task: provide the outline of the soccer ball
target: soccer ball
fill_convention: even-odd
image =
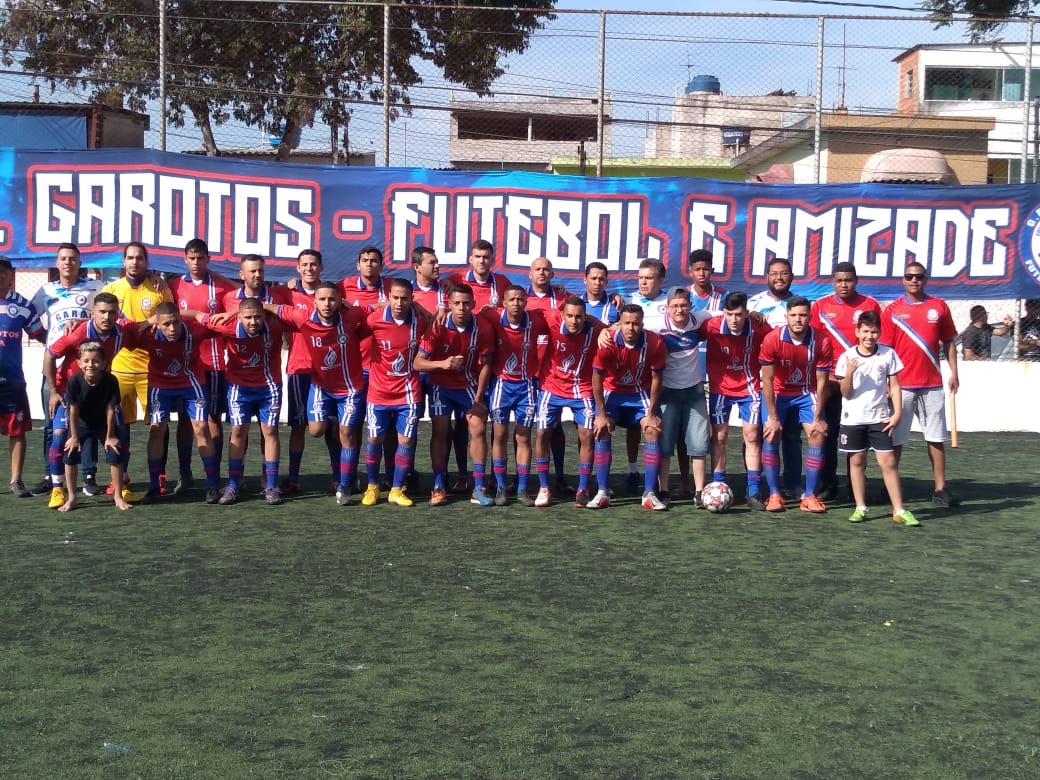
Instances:
[[[701,498],[702,506],[712,513],[722,513],[727,511],[733,503],[734,497],[732,490],[725,482],[712,482],[705,487],[701,493]]]

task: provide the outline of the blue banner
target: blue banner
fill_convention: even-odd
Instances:
[[[794,291],[814,299],[830,291],[830,273],[837,261],[855,262],[862,291],[888,300],[902,293],[901,271],[909,261],[923,262],[930,274],[929,291],[950,299],[1040,297],[1040,187],[1028,184],[950,187],[872,184],[808,185],[747,184],[692,178],[590,178],[514,172],[452,172],[417,169],[354,168],[239,161],[141,150],[59,151],[0,149],[0,251],[21,266],[50,266],[59,242],[78,243],[88,266],[118,266],[122,246],[133,239],[148,245],[153,269],[183,272],[183,246],[195,236],[207,241],[216,270],[235,278],[237,259],[252,252],[266,257],[269,280],[286,280],[295,275],[295,259],[302,248],[319,248],[325,257],[327,279],[353,275],[359,250],[370,243],[384,250],[387,275],[411,276],[409,253],[417,245],[433,246],[445,271],[465,267],[470,245],[479,238],[495,244],[497,268],[521,282],[535,257],[548,256],[557,271],[556,281],[578,291],[585,266],[597,260],[608,266],[612,288],[632,290],[639,262],[650,257],[666,261],[669,284],[686,282],[685,259],[693,248],[713,252],[716,281],[728,289],[754,292],[764,288],[767,264],[775,257],[788,258],[794,267]]]

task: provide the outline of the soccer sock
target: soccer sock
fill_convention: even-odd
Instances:
[[[290,450],[289,455],[288,481],[294,483],[299,483],[300,477],[300,473],[303,455],[303,451],[295,452]]]
[[[517,487],[518,495],[522,495],[526,492],[530,471],[530,463],[517,463],[517,476],[518,480]]]
[[[474,482],[474,492],[484,489],[486,462],[473,462],[472,467],[472,471]]]
[[[779,480],[780,466],[780,446],[779,442],[773,443],[774,442],[763,441],[762,460],[763,470],[767,483],[771,495],[780,493],[780,484]]]
[[[273,489],[277,487],[277,482],[280,465],[279,460],[273,460],[271,461],[265,461],[264,466],[266,479],[265,486],[268,489]]]
[[[446,490],[447,474],[447,465],[443,462],[438,463],[432,463],[431,467],[433,471],[434,480],[433,485],[433,490]]]
[[[748,470],[747,475],[747,492],[748,496],[758,496],[760,493],[760,485],[762,472],[759,470]]]
[[[53,486],[61,486],[64,482],[64,475],[63,452],[65,443],[67,439],[67,433],[63,431],[55,431],[53,435],[50,448],[48,451],[48,468]]]
[[[353,483],[356,472],[356,467],[359,457],[359,448],[342,448],[339,452],[339,475],[337,481],[339,488],[345,488]]]
[[[185,446],[178,445],[177,450],[179,471],[182,478],[188,477],[192,477],[192,469],[193,445],[190,443]]]
[[[368,487],[379,487],[379,475],[383,457],[382,445],[368,442],[365,448],[365,456]]]
[[[397,444],[397,451],[394,455],[393,460],[393,482],[391,487],[397,488],[404,487],[408,472],[412,470],[412,466],[415,465],[415,444],[407,447],[403,444]]]
[[[160,482],[159,477],[162,472],[162,458],[156,459],[148,458],[147,462],[149,478],[149,485],[151,490],[158,490],[160,486]],[[117,485],[113,489],[118,490],[122,487]]]
[[[540,489],[549,489],[549,458],[534,457],[535,468],[539,481]]]
[[[589,461],[579,461],[579,479],[578,490],[587,490],[590,476],[591,476],[593,469],[593,462]]]
[[[406,477],[414,464],[416,446],[414,444],[410,446],[406,446],[399,444],[396,451],[394,462],[394,470],[392,484],[393,489],[400,488],[404,485]]]
[[[656,492],[657,488],[658,476],[660,460],[660,443],[657,441],[645,441],[643,450],[644,480],[644,490],[647,492]]]
[[[726,482],[726,471],[712,471],[712,482]]]
[[[824,448],[810,445],[807,449],[806,457],[804,462],[806,479],[806,495],[815,495],[820,473],[824,464]]]
[[[507,483],[507,459],[502,459],[492,458],[492,466],[497,488],[497,490],[505,490]]]
[[[228,466],[228,481],[227,486],[232,489],[238,490],[244,473],[244,458],[229,458],[227,462]]]
[[[609,491],[609,479],[612,462],[612,449],[610,440],[601,440],[597,439],[594,443],[594,462],[596,477],[600,491]]]
[[[219,461],[217,454],[207,456],[202,456],[202,460],[208,489],[214,489],[218,488],[219,478]],[[158,474],[155,479],[158,480]]]
[[[638,468],[637,463],[633,462],[628,462],[627,466],[628,468],[628,474],[638,474]]]

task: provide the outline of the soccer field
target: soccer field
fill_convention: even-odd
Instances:
[[[857,778],[1035,778],[1040,776],[1040,677],[1035,662],[1040,605],[1040,475],[1034,434],[962,434],[960,449],[948,450],[951,490],[963,503],[950,511],[930,508],[930,469],[918,434],[903,459],[907,503],[923,524],[918,530],[897,527],[880,507],[873,522],[848,524],[849,503],[836,504],[828,514],[707,513],[680,502],[668,514],[643,511],[634,496],[605,511],[517,507],[481,509],[463,500],[446,508],[338,507],[328,491],[327,460],[320,442],[308,441],[303,495],[271,508],[256,494],[257,446],[251,446],[246,500],[231,507],[205,506],[201,487],[182,500],[118,513],[107,500],[83,498],[81,508],[65,516],[46,508],[46,499],[4,497],[0,549],[0,776],[13,778],[496,777]],[[39,431],[31,433],[26,480],[39,478]],[[428,427],[420,431],[419,468],[428,475]],[[615,469],[624,462],[623,441],[615,441]],[[127,754],[102,749],[106,740],[130,748]],[[742,496],[743,473],[730,478]]]

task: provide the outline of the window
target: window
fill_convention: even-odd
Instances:
[[[914,69],[909,69],[906,71],[904,84],[905,92],[905,97],[909,98],[913,98],[915,94],[914,91]]]
[[[925,70],[924,100],[953,101],[996,101],[1017,102],[1023,100],[1025,74],[1023,68],[970,68],[936,67]],[[1034,68],[1031,79],[1030,99],[1040,97],[1040,70]],[[911,71],[907,71],[907,87],[909,96]]]

